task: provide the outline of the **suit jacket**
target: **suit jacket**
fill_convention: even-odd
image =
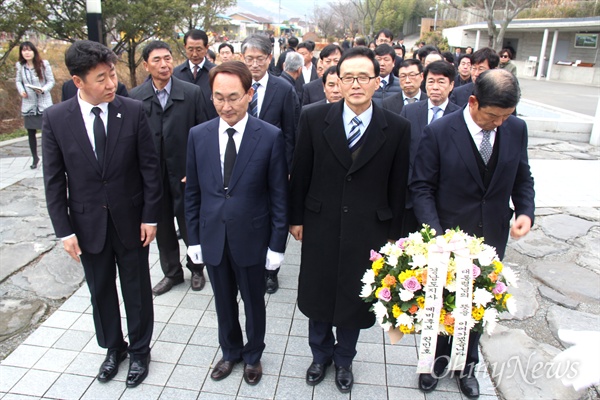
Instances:
[[[293,86],[289,84],[281,78],[269,74],[265,95],[260,110],[259,119],[269,123],[281,129],[285,142],[285,153],[287,162],[288,170],[290,169],[296,140],[296,129],[300,111],[300,107],[298,97]]]
[[[185,159],[187,154],[186,150],[189,130],[194,126],[207,120],[205,113],[206,109],[200,88],[193,84],[172,77],[171,91],[164,110],[154,92],[152,81],[148,80],[130,91],[130,97],[141,101],[151,129],[151,134],[157,153],[160,157],[162,167],[168,176],[175,215],[183,214],[184,183],[180,180],[185,177],[186,169]]]
[[[414,211],[419,223],[427,223],[439,233],[458,226],[467,233],[485,238],[486,243],[495,247],[500,258],[503,258],[508,237],[510,221],[514,211],[510,208],[509,202],[511,198],[517,215],[525,214],[534,220],[534,186],[528,162],[527,149],[527,128],[525,122],[511,115],[497,130],[498,146],[498,162],[486,190],[478,167],[471,136],[464,120],[463,111],[459,110],[436,121],[426,127],[415,160],[413,177],[410,188],[414,206]]]
[[[290,182],[291,194],[290,225],[303,225],[303,241],[299,281],[298,302],[301,311],[310,318],[347,328],[365,328],[374,324],[374,315],[368,311],[370,306],[360,299],[361,279],[365,270],[365,254],[380,247],[389,239],[399,239],[404,208],[408,171],[408,155],[410,140],[410,124],[403,118],[373,104],[373,116],[364,134],[364,141],[354,161],[348,148],[342,117],[344,100],[336,103],[308,107],[302,114],[299,125],[298,138]]]
[[[402,108],[400,115],[409,120],[411,127],[410,163],[409,183],[411,180],[415,157],[417,153],[422,135],[425,128],[428,124],[428,100],[423,100],[410,104],[408,104]],[[450,102],[449,101],[442,116],[445,116],[462,108]]]
[[[201,244],[204,262],[209,265],[220,265],[226,240],[236,265],[244,267],[265,263],[267,248],[279,253],[284,253],[288,232],[287,212],[288,208],[287,172],[283,137],[280,130],[269,124],[249,116],[227,191],[224,190],[219,148],[218,128],[220,119],[214,119],[192,128],[189,135],[187,165],[187,180],[185,194],[185,210],[190,245]]]
[[[206,113],[209,120],[218,116],[218,115],[211,99],[212,92],[210,87],[208,74],[210,70],[216,66],[216,65],[207,60],[205,60],[203,68],[199,69],[195,80],[193,77],[193,73],[189,66],[189,61],[187,60],[173,69],[173,76],[183,81],[195,84],[200,87],[204,99],[204,103],[206,106]]]
[[[386,98],[383,101],[382,107],[395,113],[400,114],[403,108],[404,104],[404,100],[402,91]],[[426,92],[421,91],[420,101],[428,99]]]
[[[470,82],[470,83],[463,85],[459,87],[455,87],[451,94],[449,98],[451,102],[459,106],[460,107],[464,107],[468,102],[469,97],[473,94],[474,82]]]
[[[74,83],[72,79],[71,79],[64,82],[62,86],[62,90],[61,101],[64,101],[76,96],[78,90]],[[121,96],[128,97],[128,92],[125,85],[119,81],[117,89],[116,94]]]
[[[398,78],[391,74],[388,77],[388,83],[385,88],[378,88],[373,95],[373,100],[378,106],[382,106],[383,101],[393,95],[398,93],[402,94],[402,90],[398,82]]]
[[[142,222],[157,223],[161,197],[161,186],[158,157],[150,136],[150,130],[141,102],[117,95],[108,107],[107,139],[104,166],[101,170],[89,139],[79,105],[76,97],[57,104],[44,112],[42,129],[44,178],[48,211],[57,236],[65,237],[75,233],[82,250],[96,255],[103,249],[107,234],[107,210],[110,210],[110,216],[121,241],[127,249],[141,247],[140,226]]]
[[[297,84],[298,81],[295,79],[285,71],[283,71],[280,76],[280,78],[281,78],[287,82],[292,86],[293,86],[299,99],[300,99],[302,95],[301,93],[302,87],[299,88]],[[300,91],[297,90],[301,89],[300,90]]]
[[[321,79],[318,79],[307,83],[303,87],[302,96],[302,106],[313,103],[326,98],[325,96],[323,82]]]
[[[303,76],[302,72],[298,78],[295,82],[296,90],[299,95],[299,99],[302,99],[302,95],[303,87],[306,83],[310,83],[309,82],[305,82],[304,75]],[[320,80],[315,65],[317,64],[312,64],[310,82],[314,81],[315,80]]]

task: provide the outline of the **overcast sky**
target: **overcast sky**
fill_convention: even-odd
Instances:
[[[237,4],[237,8],[261,16],[271,15],[276,21],[279,16],[279,7],[281,4],[281,20],[286,20],[294,17],[311,19],[314,12],[315,0],[238,0]],[[320,5],[325,1],[319,0]]]

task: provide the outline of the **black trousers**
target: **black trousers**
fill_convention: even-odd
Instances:
[[[128,337],[130,342],[128,350],[132,358],[144,357],[150,353],[150,345],[153,329],[153,303],[148,259],[149,247],[140,246],[134,249],[126,249],[120,240],[109,215],[106,242],[102,251],[97,254],[82,252],[81,259],[87,283],[90,291],[96,335],[99,346],[108,349],[121,349],[126,345],[123,336],[116,283],[116,273],[118,268],[120,282],[127,318]]]
[[[356,346],[361,329],[337,327],[335,337],[333,331],[333,324],[326,322],[316,321],[309,318],[309,343],[313,356],[313,362],[324,364],[333,361],[337,366],[346,367],[350,366],[356,354]]]
[[[451,336],[438,335],[436,351],[436,359],[434,363],[434,373],[441,376],[448,365],[451,353],[452,343],[453,337]],[[476,365],[479,363],[478,350],[478,346],[481,335],[481,333],[471,332],[469,336],[469,341],[467,349],[467,355],[465,368],[463,369],[462,373],[466,375],[472,374]]]
[[[157,226],[157,233],[156,238],[161,268],[165,276],[177,280],[183,279],[183,271],[181,261],[179,242],[174,222],[176,217],[182,239],[187,247],[188,241],[187,230],[183,208],[177,212],[174,211],[173,199],[169,180],[166,168],[163,168],[163,193],[161,207],[161,212]],[[192,263],[188,256],[186,266],[192,272],[203,272],[203,264],[196,264]]]
[[[226,241],[224,252],[221,263],[215,266],[207,265],[207,268],[214,294],[218,321],[219,343],[222,349],[224,359],[230,361],[244,360],[245,363],[253,365],[259,362],[265,347],[264,339],[266,328],[266,314],[264,296],[266,285],[264,277],[264,263],[248,267],[240,267],[234,262]],[[244,305],[246,325],[247,342],[244,346],[241,327],[239,321],[239,311],[237,299],[238,288]]]

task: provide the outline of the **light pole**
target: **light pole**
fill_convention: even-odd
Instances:
[[[106,39],[103,33],[102,13],[101,0],[86,0],[87,23],[88,33],[88,40],[95,41],[106,45]]]

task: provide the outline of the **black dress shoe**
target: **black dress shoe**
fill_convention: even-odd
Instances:
[[[230,361],[222,359],[217,362],[211,373],[211,379],[218,381],[223,379],[229,376],[232,371],[234,366],[238,361]]]
[[[161,295],[171,290],[173,286],[175,286],[184,282],[183,276],[179,279],[175,279],[167,277],[164,277],[160,282],[156,284],[152,290],[153,294],[157,296]]]
[[[478,381],[476,377],[472,375],[467,375],[459,378],[459,386],[461,391],[466,397],[471,398],[478,398],[480,394]]]
[[[260,361],[258,363],[253,365],[247,364],[244,365],[244,370],[243,377],[247,384],[251,385],[255,385],[259,383],[262,377],[262,367]]]
[[[439,379],[430,374],[423,373],[419,375],[419,389],[425,393],[432,392],[437,386]]]
[[[203,289],[205,285],[206,281],[203,271],[199,271],[201,272],[194,272],[192,273],[191,284],[191,289],[194,291],[199,291]]]
[[[38,165],[39,161],[39,158],[34,158],[32,165],[29,167],[32,169],[36,169]]]
[[[266,286],[266,293],[270,294],[274,294],[278,289],[279,287],[277,274],[270,271],[267,271]]]
[[[97,377],[98,381],[103,382],[107,382],[114,378],[118,372],[119,364],[124,361],[127,357],[127,346],[126,344],[122,350],[109,350],[105,359],[101,365]]]
[[[327,368],[331,365],[331,361],[323,364],[312,362],[307,371],[306,376],[306,383],[309,385],[314,386],[320,383],[325,377]]]
[[[142,358],[131,360],[127,377],[126,383],[126,387],[131,388],[136,387],[144,381],[148,374],[149,370],[150,355]]]
[[[351,366],[347,367],[336,366],[335,383],[338,389],[342,393],[350,393],[353,383],[353,375]]]

